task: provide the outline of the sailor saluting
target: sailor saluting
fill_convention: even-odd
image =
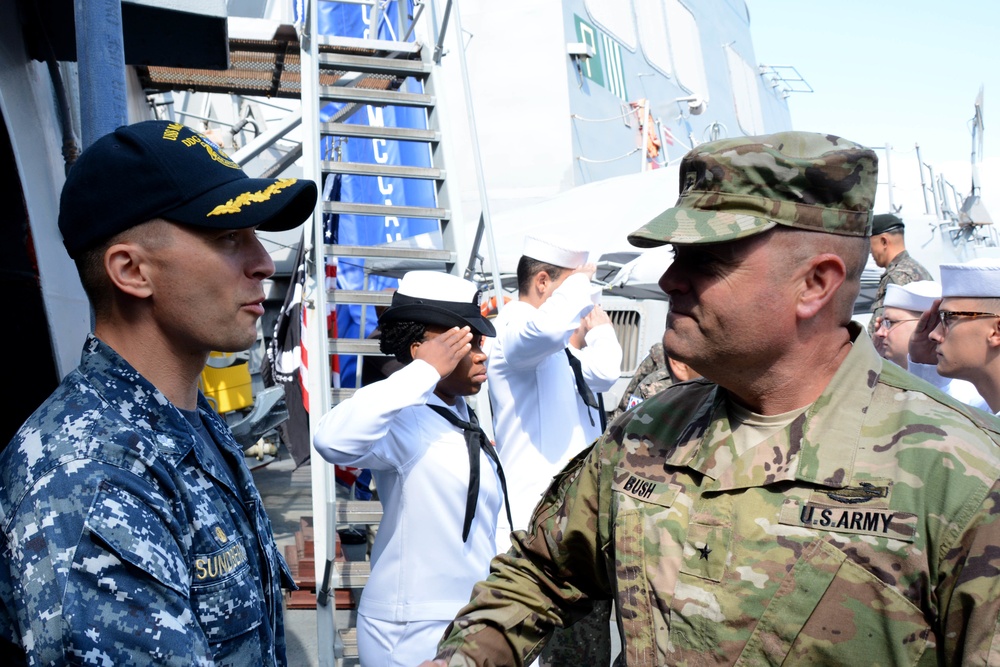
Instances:
[[[493,326],[481,313],[477,285],[455,276],[433,271],[413,271],[404,275],[388,309],[379,317],[380,349],[405,365],[385,379],[363,387],[320,419],[313,446],[329,462],[372,469],[384,512],[371,554],[372,574],[362,596],[358,616],[358,649],[362,664],[413,666],[433,652],[448,623],[468,600],[473,585],[488,574],[494,548],[498,514],[505,498],[504,478],[494,447],[484,434],[464,397],[479,393],[486,379],[484,338],[495,334]]]

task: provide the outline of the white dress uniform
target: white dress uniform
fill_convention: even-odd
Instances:
[[[595,290],[585,274],[575,274],[568,277],[538,309],[523,301],[514,301],[504,306],[494,322],[498,334],[487,351],[488,384],[497,448],[506,477],[514,530],[525,529],[535,506],[552,479],[572,457],[594,441],[601,433],[599,414],[585,404],[580,396],[565,350],[580,321],[593,307]],[[620,375],[622,351],[612,326],[607,324],[593,328],[586,336],[586,346],[581,350],[571,350],[580,360],[587,385],[596,393],[609,390]],[[497,553],[505,552],[511,545],[505,517],[501,517],[497,538]]]
[[[462,536],[470,469],[464,433],[426,405],[443,405],[467,422],[469,408],[460,397],[455,406],[446,406],[433,392],[441,377],[430,364],[416,359],[386,379],[363,388],[321,418],[313,444],[319,453],[331,463],[372,469],[384,512],[372,551],[371,576],[363,592],[359,608],[358,639],[360,657],[365,667],[400,665],[411,667],[435,655],[437,642],[459,609],[468,602],[474,584],[487,577],[503,495],[495,466],[487,455],[480,452],[480,486],[475,515],[466,542]]]
[[[944,377],[937,373],[936,365],[916,363],[908,358],[908,369],[911,373],[928,382],[951,397],[967,405],[986,411],[991,412],[987,403],[978,392],[973,384],[964,380]]]

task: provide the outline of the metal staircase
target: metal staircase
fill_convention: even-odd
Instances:
[[[347,304],[370,306],[389,305],[392,296],[382,291],[326,289],[326,263],[346,258],[364,261],[365,286],[369,275],[399,276],[407,270],[423,268],[459,273],[458,260],[465,255],[449,198],[444,124],[434,81],[440,67],[434,60],[434,27],[404,14],[395,34],[415,35],[414,42],[321,35],[316,33],[318,4],[329,0],[306,0],[304,22],[300,29],[301,51],[303,154],[306,176],[322,183],[336,174],[428,180],[434,183],[435,206],[388,205],[384,202],[322,201],[306,237],[309,274],[304,302],[310,307],[303,341],[311,360],[326,360],[330,354],[358,356],[357,384],[365,355],[380,355],[377,340],[343,339],[326,331],[326,307]],[[334,561],[336,527],[351,524],[377,524],[382,514],[379,502],[337,502],[332,467],[315,457],[312,469],[316,561],[318,569],[326,565],[317,596],[317,621],[320,665],[338,665],[357,657],[356,633],[348,624],[338,625],[331,591],[337,588],[361,588],[368,581],[369,562]],[[374,246],[329,244],[323,235],[322,214],[349,214],[375,217],[374,225],[387,216],[438,220],[435,248],[392,243]],[[321,155],[321,146],[357,139],[421,143],[427,146],[430,167],[340,161],[337,150]],[[311,429],[330,408],[352,395],[354,388],[331,388],[330,365],[321,361],[311,363],[308,379]],[[354,114],[379,106],[422,108],[426,113],[426,129],[361,125],[345,122]],[[320,122],[320,109],[331,101],[344,105],[329,121]],[[377,24],[383,5],[371,9],[371,22]],[[421,92],[407,92],[407,88],[416,88]]]

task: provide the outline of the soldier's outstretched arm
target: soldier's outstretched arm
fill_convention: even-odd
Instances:
[[[514,533],[512,550],[493,559],[489,578],[475,587],[470,604],[461,610],[446,632],[437,657],[448,665],[462,665],[529,664],[542,649],[553,627],[568,625],[589,612],[592,600],[611,598],[611,590],[599,535],[606,534],[607,502],[600,494],[600,460],[598,447],[592,447],[579,455],[556,477],[537,508],[528,530]]]

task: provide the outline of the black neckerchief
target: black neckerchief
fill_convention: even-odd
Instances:
[[[576,384],[577,390],[583,401],[588,407],[597,410],[600,420],[602,434],[606,428],[606,418],[601,397],[596,397],[586,382],[583,373],[581,361],[567,347],[565,350],[569,364],[573,372]],[[593,416],[588,409],[591,426],[595,425]]]
[[[427,406],[440,415],[450,423],[463,431],[465,437],[468,453],[470,466],[470,476],[463,530],[463,542],[467,541],[472,521],[475,514],[480,485],[480,463],[479,450],[483,451],[494,461],[499,478],[509,525],[513,526],[507,493],[505,477],[497,454],[494,447],[479,425],[476,415],[472,409],[468,409],[469,421],[463,421],[453,411],[441,406],[429,404]]]

